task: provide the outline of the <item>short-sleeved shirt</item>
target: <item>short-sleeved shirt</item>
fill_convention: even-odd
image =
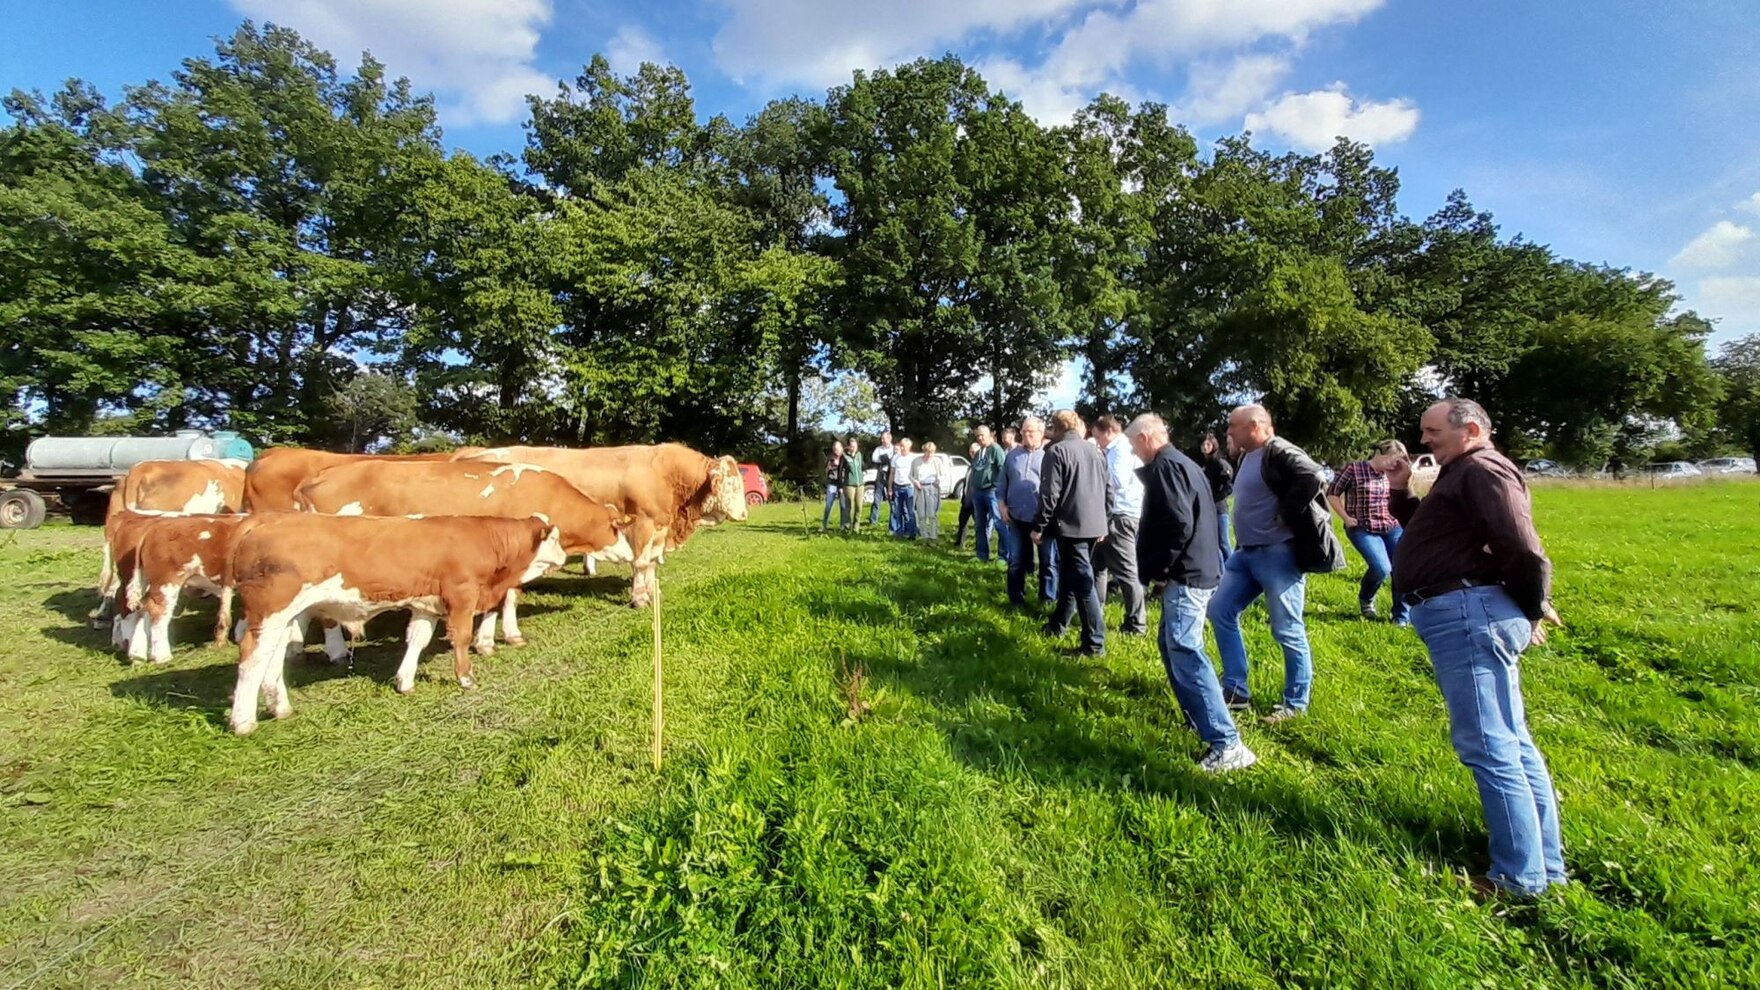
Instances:
[[[1248,548],[1275,545],[1290,541],[1295,536],[1281,516],[1277,498],[1263,480],[1264,447],[1244,454],[1235,480],[1233,522],[1237,546]]]
[[[1357,520],[1358,527],[1372,534],[1384,534],[1399,526],[1389,508],[1389,487],[1385,476],[1366,461],[1356,461],[1348,464],[1336,474],[1328,489],[1328,494],[1341,497],[1346,513]]]

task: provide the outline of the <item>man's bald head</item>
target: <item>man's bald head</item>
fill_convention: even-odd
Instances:
[[[1274,435],[1274,429],[1270,413],[1260,404],[1246,404],[1236,408],[1230,413],[1227,430],[1228,436],[1236,450],[1243,454],[1262,448]]]

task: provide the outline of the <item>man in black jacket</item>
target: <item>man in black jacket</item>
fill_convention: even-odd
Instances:
[[[1042,631],[1049,637],[1062,637],[1075,613],[1081,617],[1081,642],[1076,652],[1091,656],[1104,655],[1105,630],[1101,604],[1096,589],[1092,555],[1094,544],[1107,535],[1109,518],[1114,508],[1114,494],[1103,453],[1084,439],[1084,426],[1078,415],[1070,410],[1060,410],[1052,418],[1053,442],[1047,449],[1041,472],[1039,509],[1031,536],[1036,545],[1046,538],[1056,539],[1059,573],[1057,606]]]
[[[1208,608],[1221,659],[1225,695],[1231,710],[1249,709],[1248,662],[1238,618],[1254,600],[1264,595],[1272,632],[1284,655],[1284,687],[1281,701],[1265,719],[1271,725],[1303,714],[1308,707],[1313,663],[1304,622],[1306,574],[1335,571],[1343,568],[1343,551],[1330,526],[1330,510],[1324,498],[1325,479],[1318,465],[1301,449],[1275,435],[1269,413],[1260,405],[1245,405],[1231,412],[1228,428],[1229,442],[1243,454],[1235,477],[1233,526],[1237,549],[1224,566],[1221,583]]]
[[[1146,464],[1137,471],[1143,482],[1143,505],[1137,543],[1138,575],[1151,582],[1166,582],[1158,641],[1165,669],[1180,707],[1208,749],[1198,765],[1206,772],[1219,773],[1251,766],[1258,758],[1241,742],[1211,661],[1204,651],[1203,627],[1206,608],[1221,574],[1213,489],[1200,467],[1170,444],[1166,425],[1157,415],[1145,414],[1136,418],[1126,431],[1135,454]]]

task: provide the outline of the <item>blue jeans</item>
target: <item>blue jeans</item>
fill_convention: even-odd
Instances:
[[[997,511],[997,497],[994,489],[973,491],[970,495],[975,533],[976,558],[984,563],[990,560],[990,535],[992,528],[996,529],[999,555],[1006,559],[1007,554]]]
[[[1345,533],[1352,545],[1364,559],[1367,567],[1359,588],[1359,602],[1363,605],[1373,604],[1377,594],[1392,572],[1392,558],[1404,530],[1397,525],[1387,533],[1375,534],[1359,527],[1348,528]],[[1392,604],[1391,618],[1396,623],[1402,623],[1408,619],[1408,606],[1395,595]]]
[[[1032,525],[1016,520],[1010,524],[1012,544],[1006,583],[1010,604],[1025,607],[1027,603],[1025,593],[1026,576],[1034,567],[1035,550],[1038,558],[1037,565],[1039,601],[1047,603],[1054,602],[1057,597],[1057,550],[1055,540],[1047,540],[1041,545],[1035,545],[1031,539]]]
[[[824,508],[821,527],[823,531],[828,528],[830,516],[833,508],[837,503],[839,495],[839,490],[838,486],[827,483],[824,495]]]
[[[889,487],[884,480],[877,480],[874,490],[874,498],[870,508],[869,526],[876,524],[882,503],[890,501],[890,492]],[[888,531],[896,531],[889,517]]]
[[[1231,524],[1227,499],[1216,502],[1220,555],[1224,565],[1232,553],[1231,540]]]
[[[1056,539],[1059,592],[1057,606],[1047,624],[1050,629],[1059,632],[1067,628],[1072,618],[1079,616],[1081,628],[1080,646],[1085,650],[1099,652],[1104,650],[1105,632],[1103,612],[1097,591],[1092,556],[1095,540],[1091,538],[1060,538]]]
[[[1449,715],[1451,742],[1458,758],[1474,775],[1490,840],[1490,880],[1514,892],[1531,895],[1566,880],[1556,796],[1546,764],[1526,726],[1517,660],[1531,637],[1531,623],[1501,587],[1481,586],[1437,596],[1412,608],[1411,621],[1430,653],[1433,671]]]
[[[903,538],[915,539],[918,534],[915,507],[916,492],[912,485],[896,485],[893,490],[889,531]]]
[[[1169,582],[1164,591],[1158,643],[1166,672],[1178,703],[1202,741],[1214,749],[1223,749],[1239,741],[1238,732],[1227,708],[1220,682],[1205,649],[1203,632],[1207,605],[1213,594],[1213,589],[1200,589]]]
[[[1213,626],[1221,660],[1223,688],[1236,695],[1248,698],[1248,660],[1238,621],[1243,611],[1263,593],[1273,636],[1284,652],[1285,670],[1282,704],[1302,712],[1308,707],[1312,673],[1311,655],[1304,624],[1305,575],[1295,563],[1293,545],[1288,541],[1270,546],[1236,549],[1226,562],[1220,584],[1208,606],[1208,615]]]

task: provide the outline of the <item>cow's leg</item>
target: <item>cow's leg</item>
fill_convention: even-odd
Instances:
[[[473,646],[478,654],[485,657],[493,655],[495,631],[498,614],[492,610],[485,613],[479,624]]]
[[[589,576],[596,576],[596,563],[594,558],[590,556],[583,557],[582,565],[584,573]]]
[[[232,609],[233,589],[227,585],[222,585],[219,592],[219,604],[211,644],[217,647],[226,645],[228,630],[233,625],[232,618]]]
[[[303,613],[291,619],[287,624],[286,635],[280,639],[284,644],[289,660],[296,659],[304,653],[306,636],[311,619],[309,615]]]
[[[502,638],[511,646],[525,646],[525,640],[518,624],[517,611],[519,588],[512,588],[506,593],[502,606]]]
[[[451,603],[447,620],[447,632],[453,648],[455,663],[455,673],[460,687],[467,690],[475,688],[470,650],[473,612],[469,604]]]
[[[130,660],[143,660],[148,657],[150,648],[150,632],[146,613],[140,608],[129,610],[122,618],[124,643],[127,655]]]
[[[99,600],[97,606],[87,614],[93,628],[99,628],[103,618],[115,611],[113,599],[117,589],[115,570],[115,562],[107,539],[102,548],[101,568],[97,589]]]
[[[239,673],[230,718],[231,727],[237,735],[248,734],[256,728],[259,696],[273,656],[280,653],[284,658],[288,638],[294,624],[281,615],[272,615],[254,627],[248,627],[241,640]]]
[[[324,625],[324,647],[326,655],[332,664],[343,664],[349,662],[352,657],[352,652],[344,635],[343,625],[327,621]]]
[[[167,662],[172,658],[169,637],[169,626],[180,597],[181,584],[165,584],[152,590],[147,597],[147,613],[150,619],[150,630],[149,645],[152,663],[159,664]]]
[[[656,564],[652,562],[634,564],[633,568],[631,605],[638,608],[651,604],[652,590],[656,583]]]
[[[285,674],[287,655],[285,650],[275,650],[268,654],[268,668],[265,672],[264,683],[264,693],[274,718],[283,719],[291,715],[292,711],[285,679]]]
[[[396,672],[396,688],[400,694],[410,694],[414,688],[414,679],[420,656],[432,639],[437,617],[421,612],[413,612],[406,633],[406,652]]]

